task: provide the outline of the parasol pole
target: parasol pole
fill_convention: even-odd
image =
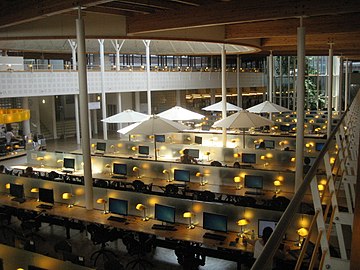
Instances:
[[[245,128],[243,128],[243,148],[245,149],[246,144],[245,143]]]
[[[155,157],[154,155],[155,161],[157,161],[157,153],[156,140],[156,136],[154,133],[154,143]]]

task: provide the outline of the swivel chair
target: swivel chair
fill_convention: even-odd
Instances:
[[[182,265],[183,269],[196,270],[200,265],[203,266],[205,265],[205,261],[206,257],[201,251],[196,244],[190,245],[190,243],[182,242],[180,242],[178,246],[175,249],[175,254],[177,258],[179,264]]]
[[[199,200],[211,202],[215,200],[215,194],[213,192],[206,190],[204,191],[203,191],[199,194],[198,198]]]
[[[90,259],[95,261],[94,262],[94,266],[96,266],[98,260],[101,255],[103,256],[103,261],[108,260],[112,258],[116,258],[116,254],[115,253],[111,251],[106,249],[106,243],[113,240],[113,235],[110,230],[107,229],[102,226],[93,224],[89,224],[87,227],[87,231],[90,233],[92,242],[96,245],[101,244],[101,248],[98,250],[92,253]]]
[[[169,185],[166,185],[164,193],[167,196],[174,196],[178,195],[179,189],[176,185],[172,184],[167,184]]]
[[[142,233],[139,233],[139,240],[136,240],[134,234],[130,233],[123,235],[123,242],[126,247],[128,252],[130,256],[136,255],[136,258],[128,263],[126,266],[126,269],[131,266],[133,270],[137,265],[139,270],[140,269],[147,269],[148,267],[152,267],[153,265],[152,263],[144,259],[144,257],[146,253],[151,252],[154,246],[155,238],[156,240],[155,236],[150,236],[146,234]]]
[[[134,191],[139,192],[145,192],[146,190],[146,185],[140,180],[134,180],[132,183],[132,185],[134,189]]]

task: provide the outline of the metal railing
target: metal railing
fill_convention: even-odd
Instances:
[[[254,270],[259,270],[263,269],[264,265],[270,265],[285,234],[289,225],[297,213],[305,194],[310,187],[314,204],[315,212],[309,228],[309,234],[303,243],[300,255],[295,269],[300,269],[310,237],[316,226],[318,231],[314,250],[309,263],[308,261],[308,269],[312,269],[316,266],[319,269],[340,269],[335,266],[342,262],[346,267],[341,269],[345,269],[349,266],[349,262],[345,249],[342,232],[339,228],[335,228],[338,234],[341,259],[333,261],[330,257],[329,240],[333,225],[344,220],[348,220],[346,225],[352,226],[353,210],[355,199],[355,195],[354,186],[356,182],[356,169],[358,157],[359,134],[360,92],[359,92],[349,108],[344,113],[323,147],[313,165],[305,176],[304,180],[292,199],[282,216],[270,238],[267,242],[262,253],[255,262],[251,269]],[[345,191],[348,212],[344,213],[340,213],[336,197],[340,189]],[[317,180],[316,176],[321,165],[325,165],[326,173],[326,184],[322,187],[323,191],[319,192]],[[329,156],[330,151],[335,152],[338,156],[334,159]],[[322,202],[323,204],[326,193],[328,200],[323,211]],[[317,252],[321,246],[321,258],[317,257]],[[326,221],[328,227],[324,226]]]

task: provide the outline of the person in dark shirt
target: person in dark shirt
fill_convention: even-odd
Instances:
[[[189,151],[188,149],[184,149],[183,152],[183,156],[182,154],[180,161],[182,162],[180,163],[189,164],[197,164],[197,163],[196,159],[189,155]]]

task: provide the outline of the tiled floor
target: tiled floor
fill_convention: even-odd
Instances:
[[[43,224],[38,233],[46,239],[46,242],[38,240],[36,244],[37,252],[57,258],[61,257],[54,251],[54,245],[59,241],[65,239],[65,229],[55,225],[51,226],[47,224]],[[73,247],[73,252],[79,255],[84,256],[85,260],[85,265],[89,267],[93,267],[93,261],[90,260],[91,253],[100,248],[94,245],[85,232],[80,232],[72,229],[70,241]],[[177,258],[173,250],[162,248],[156,248],[153,253],[147,255],[147,259],[151,261],[154,265],[152,269],[183,269],[177,262]],[[78,149],[81,147],[76,144],[76,140],[74,137],[47,142],[47,151],[73,151]],[[200,269],[219,270],[236,269],[236,263],[228,261],[207,257],[205,266],[198,268]],[[113,250],[124,266],[133,259],[127,252],[125,247],[121,239],[114,242],[109,243],[108,249]],[[6,166],[16,163],[26,163],[26,158],[17,158],[3,164]],[[4,234],[0,233],[0,242],[14,245],[15,243],[8,239],[4,238]],[[16,218],[12,218],[12,227],[19,231],[19,222]],[[100,258],[97,264],[97,269],[102,270],[103,266],[102,258]]]

